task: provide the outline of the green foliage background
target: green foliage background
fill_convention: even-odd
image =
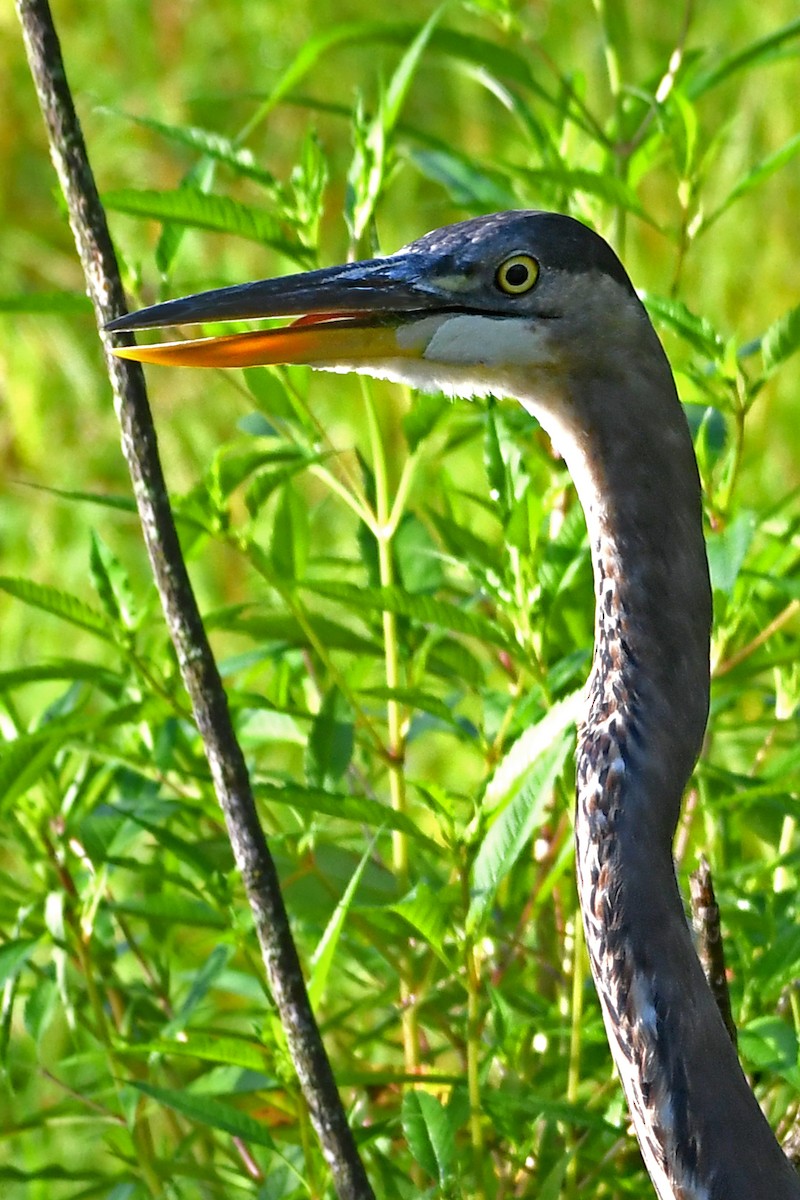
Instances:
[[[572,721],[591,646],[591,581],[582,518],[565,473],[530,420],[507,403],[466,406],[296,369],[223,374],[151,371],[151,396],[185,547],[224,671],[331,1054],[379,1196],[614,1196],[648,1194],[608,1054],[579,939],[571,857]],[[793,2],[698,4],[683,12],[654,3],[408,4],[386,15],[365,4],[194,3],[182,5],[55,5],[65,59],[134,303],[396,248],[432,227],[501,207],[556,207],[592,222],[619,249],[665,340],[693,423],[706,493],[716,611],[714,719],[677,842],[681,872],[709,854],[722,907],[743,1058],[774,1126],[787,1130],[798,1114],[798,603],[797,275],[800,131],[796,95],[800,25]],[[0,1056],[0,1186],[9,1197],[324,1196],[330,1192],[263,982],[246,909],[158,609],[131,504],[97,338],[55,184],[13,13],[0,11],[0,205],[0,551]]]

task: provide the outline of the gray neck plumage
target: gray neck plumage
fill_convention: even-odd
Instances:
[[[777,1144],[746,1081],[696,957],[676,882],[671,850],[682,794],[701,746],[708,710],[711,598],[701,518],[700,485],[689,432],[663,351],[653,333],[639,388],[631,364],[621,364],[616,384],[610,383],[608,363],[565,385],[557,410],[527,403],[550,429],[574,477],[586,516],[592,550],[596,596],[596,640],[585,715],[579,734],[576,833],[578,879],[588,949],[609,1038],[646,1165],[661,1200],[774,1200],[800,1197],[800,1182]]]

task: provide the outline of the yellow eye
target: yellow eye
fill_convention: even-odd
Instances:
[[[496,274],[496,282],[499,288],[509,295],[521,295],[532,289],[536,282],[539,274],[539,264],[534,258],[526,254],[516,254],[505,260],[498,268]]]

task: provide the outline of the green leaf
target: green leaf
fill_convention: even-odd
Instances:
[[[546,168],[533,169],[525,167],[515,169],[515,174],[523,180],[534,196],[546,187],[570,196],[580,193],[598,198],[610,206],[616,207],[632,213],[650,225],[657,224],[642,206],[633,188],[622,179],[610,173],[571,167],[558,163]]]
[[[400,577],[404,589],[411,594],[436,592],[445,582],[440,552],[423,522],[412,513],[406,513],[397,530],[394,541],[394,548]]]
[[[128,898],[109,901],[109,906],[112,910],[126,913],[140,917],[154,923],[212,929],[227,929],[229,924],[226,914],[214,908],[204,901],[187,899],[173,892],[139,898]]]
[[[785,313],[767,328],[761,340],[761,344],[765,373],[770,375],[800,348],[800,304]]]
[[[705,231],[715,222],[737,201],[760,185],[773,174],[784,167],[800,150],[800,134],[797,134],[776,151],[752,168],[732,189],[721,204],[704,218],[700,225],[696,236]]]
[[[374,839],[367,847],[328,923],[321,939],[312,957],[308,993],[312,1007],[316,1008],[322,1001],[330,972],[343,927],[365,869],[374,849]]]
[[[535,725],[526,730],[499,765],[486,790],[483,807],[496,815],[480,845],[472,868],[472,897],[467,922],[469,928],[475,928],[491,903],[498,885],[506,876],[544,818],[556,779],[563,769],[574,744],[572,725],[584,701],[582,689],[555,706]]]
[[[169,275],[182,243],[188,227],[182,223],[166,222],[162,227],[155,253],[156,268],[164,279]],[[180,182],[179,187],[207,195],[211,193],[215,179],[215,163],[213,159],[204,156],[192,165]]]
[[[451,908],[442,901],[440,890],[434,890],[426,881],[421,881],[405,896],[399,901],[391,906],[392,910],[401,916],[425,939],[440,957],[444,958],[444,940],[451,927]]]
[[[487,413],[486,433],[484,447],[484,462],[490,498],[499,505],[501,520],[505,523],[511,499],[509,481],[499,435],[495,403],[490,403]]]
[[[91,530],[90,570],[94,586],[109,621],[129,630],[136,625],[135,607],[132,590],[127,574],[119,561],[96,532]]]
[[[93,307],[87,295],[70,292],[27,292],[25,293],[0,295],[0,313],[66,316],[70,317],[90,315]]]
[[[797,1067],[798,1054],[798,1040],[794,1029],[786,1022],[777,1017],[765,1016],[753,1020],[739,1030],[739,1048],[744,1059],[753,1067],[759,1070],[783,1072]]]
[[[307,780],[310,786],[328,788],[340,780],[350,764],[354,745],[354,727],[351,713],[338,688],[333,686],[325,695],[319,711],[314,718],[307,742],[306,765]]]
[[[376,831],[384,827],[397,830],[433,847],[434,843],[422,833],[409,817],[369,797],[350,795],[290,785],[284,787],[258,782],[254,789],[257,797],[267,802],[292,805],[302,811],[358,822]]]
[[[42,778],[63,746],[63,736],[56,728],[46,734],[40,733],[19,736],[12,741],[0,744],[0,812],[3,812]]]
[[[425,625],[437,626],[445,630],[474,637],[490,644],[516,649],[513,639],[497,624],[478,614],[464,610],[446,602],[422,595],[410,595],[398,586],[370,588],[332,580],[310,582],[303,580],[303,589],[328,598],[339,600],[351,608],[376,612],[387,611],[416,620]]]
[[[88,661],[65,658],[0,672],[0,692],[9,691],[26,684],[59,680],[78,681],[96,683],[102,690],[117,692],[123,683],[119,675],[101,666]]]
[[[251,517],[255,517],[271,494],[313,463],[323,461],[326,455],[319,454],[313,456],[299,455],[295,461],[288,463],[282,467],[260,470],[247,488],[245,495],[245,503]]]
[[[297,581],[304,575],[308,556],[309,542],[308,508],[305,502],[288,483],[284,488],[276,510],[269,550],[271,567],[282,582]]]
[[[309,646],[309,637],[305,625],[309,627],[317,640],[328,647],[347,651],[355,654],[382,657],[383,653],[381,645],[375,640],[371,640],[339,623],[315,614],[306,614],[303,625],[290,613],[280,611],[265,612],[242,606],[233,606],[213,613],[206,617],[206,627],[227,629],[234,632],[247,633],[260,643],[284,644],[303,648]]]
[[[195,974],[188,993],[174,1016],[163,1028],[163,1037],[167,1038],[183,1029],[188,1024],[192,1014],[199,1004],[204,1000],[220,974],[226,967],[233,953],[233,947],[224,945],[214,946],[208,957]]]
[[[199,154],[225,164],[238,176],[249,178],[273,191],[277,189],[277,182],[272,174],[258,164],[252,151],[223,135],[198,126],[165,124],[151,118],[134,115],[113,107],[104,107],[98,110],[156,133],[172,143],[181,145]]]
[[[455,1163],[455,1131],[452,1127],[448,1112],[434,1095],[415,1087],[404,1094],[402,1104],[402,1125],[410,1149],[417,1163],[433,1178],[438,1180],[441,1186],[445,1186],[449,1181]]]
[[[220,1130],[251,1144],[275,1149],[274,1141],[263,1124],[229,1104],[204,1096],[196,1096],[184,1089],[178,1090],[165,1088],[136,1080],[129,1080],[128,1084],[145,1095],[174,1110],[196,1123]]]
[[[415,393],[411,407],[404,415],[402,419],[403,430],[412,454],[431,433],[450,403],[441,393]]]
[[[73,625],[111,642],[115,641],[115,633],[104,614],[92,608],[76,596],[26,579],[3,576],[0,579],[0,589],[13,596],[30,606],[49,613]]]
[[[446,4],[441,4],[432,14],[416,34],[402,57],[391,79],[387,89],[382,114],[385,135],[393,130],[399,118],[400,113],[425,50],[435,29],[445,12]]]
[[[708,537],[707,548],[712,587],[731,596],[757,527],[756,514],[743,510],[725,529]]]
[[[41,484],[27,483],[26,486],[36,491],[40,491],[63,499],[90,504],[118,511],[135,514],[137,510],[133,497],[59,488]]]
[[[455,204],[471,210],[503,210],[515,207],[518,203],[518,198],[506,178],[498,172],[477,168],[472,161],[441,149],[412,149],[409,153],[409,159],[424,177],[442,186]]]
[[[450,726],[457,724],[457,720],[451,707],[438,698],[417,688],[391,688],[383,686],[359,689],[358,696],[365,698],[373,698],[384,701],[394,701],[409,708],[428,713]]]
[[[28,960],[38,944],[38,940],[17,938],[6,941],[0,948],[0,988],[4,987],[7,982],[15,978]]]
[[[179,188],[171,191],[125,189],[103,195],[104,206],[112,210],[164,222],[172,222],[237,236],[269,246],[303,267],[313,264],[313,251],[285,231],[284,223],[265,211],[248,206],[223,196],[207,195],[192,188]]]
[[[165,1038],[143,1043],[134,1042],[126,1045],[126,1054],[132,1053],[147,1057],[153,1054],[195,1058],[224,1065],[239,1067],[245,1070],[262,1073],[267,1069],[269,1062],[267,1051],[263,1045],[241,1038],[200,1034],[191,1029],[182,1032],[180,1038],[170,1039]]]
[[[558,1159],[551,1170],[542,1182],[537,1194],[537,1200],[558,1200],[563,1194],[563,1186],[569,1165],[576,1152],[576,1148],[574,1147],[566,1151]]]
[[[787,44],[800,36],[800,19],[795,19],[777,30],[768,34],[726,57],[712,69],[702,72],[690,83],[688,91],[691,98],[695,99],[742,70],[765,66],[787,55]]]
[[[646,294],[643,298],[647,310],[656,323],[665,325],[706,358],[715,361],[722,357],[725,351],[725,342],[707,320],[692,313],[683,302],[669,298]]]

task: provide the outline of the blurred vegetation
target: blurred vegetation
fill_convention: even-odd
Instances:
[[[589,668],[592,585],[581,514],[564,471],[531,421],[509,403],[464,406],[345,378],[266,369],[234,373],[151,372],[151,400],[192,573],[218,649],[330,1051],[379,1196],[648,1196],[576,932],[571,829],[574,699]],[[69,75],[135,304],[397,246],[446,221],[503,207],[560,208],[594,224],[619,249],[665,340],[694,426],[706,497],[716,612],[714,716],[676,847],[682,872],[709,853],[723,914],[743,1058],[774,1128],[789,1129],[800,1103],[797,789],[800,603],[797,233],[800,134],[796,98],[800,26],[792,0],[667,9],[654,3],[404,4],[396,24],[364,3],[261,3],[89,6],[66,1],[55,6]],[[251,927],[156,602],[129,497],[101,355],[52,173],[14,16],[0,11],[0,151],[5,170],[0,235],[0,572],[0,937],[0,1186],[8,1197],[325,1196],[330,1191],[265,990]]]

